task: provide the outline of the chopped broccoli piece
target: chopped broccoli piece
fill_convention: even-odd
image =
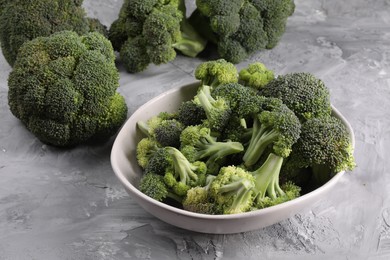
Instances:
[[[223,98],[217,97],[218,98],[213,98],[210,93],[210,87],[206,85],[202,85],[198,91],[196,97],[204,110],[208,119],[204,120],[204,124],[208,126],[212,131],[221,132],[224,128],[228,122],[231,114],[231,110],[227,101]]]
[[[268,69],[264,64],[259,62],[255,62],[248,65],[247,67],[240,70],[239,75],[239,82],[245,86],[250,87],[255,89],[259,89],[266,85],[267,84],[272,80],[274,79],[274,75],[273,71]]]
[[[184,209],[193,212],[205,214],[216,214],[215,206],[214,203],[209,195],[210,186],[212,182],[217,176],[211,175],[207,175],[206,182],[205,186],[199,186],[193,187],[188,190],[186,195],[182,202]]]
[[[146,195],[158,201],[162,202],[167,201],[165,200],[169,198],[179,203],[182,203],[182,197],[181,197],[176,194],[165,184],[164,179],[162,176],[156,174],[150,173],[146,173],[148,174],[143,175],[140,181],[139,188],[139,190],[145,194]]]
[[[183,154],[192,161],[206,160],[206,165],[209,173],[214,173],[218,172],[221,165],[224,161],[228,155],[242,152],[244,149],[243,145],[239,142],[226,141],[222,142],[217,141],[215,137],[211,136],[211,130],[208,128],[201,125],[195,126],[189,126],[184,129],[181,134],[180,139],[182,147]]]
[[[307,119],[324,116],[329,116],[331,112],[330,98],[330,94],[328,89],[322,81],[311,74],[306,72],[301,72],[297,73],[292,73],[279,76],[268,84],[259,90],[260,94],[269,97],[279,98],[295,113],[303,123]]]
[[[216,209],[214,210],[219,214],[229,214],[242,213],[250,210],[252,206],[255,196],[255,178],[244,169],[234,166],[221,167],[219,173],[210,185],[209,193],[215,204]]]
[[[231,63],[223,59],[218,59],[220,60],[216,60],[204,62],[197,66],[195,73],[195,78],[201,81],[201,85],[208,85],[211,89],[221,84],[234,83],[238,81],[238,73],[236,67]]]
[[[144,169],[146,168],[152,156],[158,149],[160,145],[159,144],[155,139],[149,137],[145,137],[140,140],[137,144],[136,151],[136,156],[138,164]]]
[[[204,109],[200,105],[193,101],[195,100],[192,100],[188,101],[182,102],[178,110],[178,118],[177,120],[183,124],[185,126],[196,125],[200,124],[206,119],[206,115]]]
[[[280,102],[280,105],[270,110],[265,110],[254,116],[254,120],[251,139],[243,157],[244,164],[248,167],[255,165],[262,155],[268,146],[272,146],[272,152],[284,158],[288,157],[292,149],[292,145],[299,139],[301,125],[299,120],[295,114],[284,104]]]
[[[356,165],[353,154],[353,146],[348,131],[342,122],[338,119],[334,117],[322,117],[308,120],[302,124],[301,133],[300,137],[293,147],[293,151],[287,160],[285,170],[282,174],[290,174],[289,178],[293,177],[295,173],[301,173],[298,171],[294,169],[300,169],[311,168],[314,180],[317,184],[322,184],[326,182],[338,172],[346,170],[352,170]]]

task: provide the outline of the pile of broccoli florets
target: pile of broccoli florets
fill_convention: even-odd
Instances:
[[[352,141],[345,125],[337,118],[332,116],[329,91],[321,80],[308,73],[293,73],[279,76],[275,78],[273,72],[259,62],[255,62],[238,72],[235,66],[225,60],[221,59],[202,63],[195,69],[195,76],[200,82],[194,97],[181,103],[177,111],[171,112],[163,111],[145,121],[138,121],[138,129],[143,133],[143,137],[139,142],[136,150],[137,160],[144,173],[139,182],[139,189],[145,194],[159,201],[173,205],[192,212],[207,214],[226,214],[241,213],[276,205],[293,199],[325,183],[339,171],[352,170],[355,166]]]

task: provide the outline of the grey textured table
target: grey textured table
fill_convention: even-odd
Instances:
[[[0,64],[0,259],[287,259],[389,259],[390,255],[390,32],[390,0],[296,0],[296,11],[289,20],[287,30],[278,46],[274,49],[260,52],[250,59],[238,65],[238,69],[253,61],[262,61],[277,74],[300,71],[310,72],[322,79],[330,89],[333,103],[348,119],[355,131],[356,145],[355,155],[358,166],[353,172],[346,173],[328,195],[304,212],[272,226],[256,231],[232,235],[211,235],[189,232],[164,223],[147,213],[130,198],[114,176],[109,159],[112,140],[101,146],[80,146],[71,150],[61,150],[42,144],[10,113],[7,102],[7,77],[11,69],[1,55]],[[120,91],[126,98],[130,114],[151,98],[169,89],[192,81],[194,69],[202,60],[179,57],[174,62],[158,67],[152,66],[144,72],[135,75],[126,73],[121,68]],[[122,0],[86,0],[84,5],[88,13],[108,25],[114,20],[122,3]]]

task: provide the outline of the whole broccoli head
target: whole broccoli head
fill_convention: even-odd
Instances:
[[[293,0],[236,0],[226,1],[204,0],[197,0],[196,3],[197,8],[190,17],[191,24],[205,37],[216,44],[221,57],[233,63],[238,63],[256,51],[266,48],[271,48],[275,46],[284,32],[287,18],[293,13],[295,6]]]
[[[186,14],[184,0],[125,0],[121,8],[118,19],[111,26],[109,32],[109,37],[112,42],[115,49],[119,51],[121,59],[127,71],[132,72],[138,72],[144,70],[151,63],[158,65],[172,61],[176,56],[176,50],[190,57],[194,57],[204,49],[206,42],[186,21],[185,14]]]
[[[43,142],[57,146],[71,146],[89,141],[104,140],[115,133],[127,117],[127,108],[124,98],[116,91],[119,86],[119,74],[114,62],[115,58],[111,43],[102,35],[98,33],[89,33],[83,36],[71,31],[63,31],[47,37],[39,37],[25,43],[20,49],[13,70],[10,74],[8,80],[9,89],[8,100],[11,112],[25,124],[27,128]]]
[[[82,5],[83,0],[12,0],[8,0],[3,6],[4,11],[0,16],[0,39],[2,51],[7,62],[13,67],[18,51],[24,42],[42,36],[48,36],[56,32],[67,30],[75,31],[79,34],[84,34],[96,28],[98,32],[102,32],[106,29],[96,19],[88,20]]]

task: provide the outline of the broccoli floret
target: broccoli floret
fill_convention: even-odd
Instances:
[[[250,88],[244,86],[238,83],[230,83],[228,84],[222,84],[218,86],[211,91],[211,95],[215,98],[222,98],[227,101],[231,110],[231,114],[241,119],[245,119],[246,120],[252,116],[260,111],[261,106],[264,101],[264,98],[258,95],[256,91]]]
[[[196,125],[200,124],[206,119],[206,115],[204,110],[200,104],[198,104],[192,100],[188,100],[190,101],[186,101],[182,102],[178,110],[178,116],[177,120],[183,124],[185,126]]]
[[[158,142],[154,139],[149,137],[145,137],[140,140],[137,144],[136,151],[136,155],[137,161],[140,167],[144,169],[147,167],[150,160],[154,153],[158,150],[160,146]]]
[[[150,152],[153,153],[149,156],[145,156],[144,158],[147,158],[147,162],[145,167],[145,173],[151,173],[164,176],[166,172],[166,168],[167,170],[172,164],[172,159],[170,155],[167,150],[163,147],[158,147],[152,146]]]
[[[164,147],[170,155],[172,159],[172,168],[170,172],[177,182],[184,184],[190,187],[200,186],[204,185],[206,177],[207,167],[205,163],[200,161],[191,162],[183,155],[181,151],[173,147]]]
[[[82,1],[66,0],[13,0],[6,2],[3,7],[3,11],[0,16],[0,39],[2,51],[8,63],[12,66],[14,65],[19,49],[22,45],[25,42],[41,36],[49,36],[54,33],[66,30],[74,31],[81,35],[96,29],[101,33],[102,26],[97,26],[97,20],[88,20],[82,5]]]
[[[176,56],[176,51],[190,57],[195,57],[205,48],[206,42],[192,27],[187,21],[184,0],[167,0],[163,1],[155,0],[125,0],[121,8],[118,19],[114,21],[109,31],[109,38],[113,43],[114,48],[120,52],[120,56],[127,71],[132,72],[138,72],[144,70],[151,63],[158,65],[172,61]]]
[[[195,78],[201,81],[201,85],[205,85],[210,86],[211,89],[221,84],[234,83],[238,81],[238,73],[236,67],[231,63],[223,59],[219,59],[217,60],[204,62],[197,66],[195,73]]]
[[[267,1],[261,0],[239,0],[225,1],[203,0],[197,0],[196,3],[197,8],[191,16],[190,20],[194,27],[206,38],[217,45],[219,55],[223,58],[234,63],[238,63],[246,58],[256,51],[266,48],[273,48],[285,30],[285,25],[288,17],[293,13],[295,5],[292,0]]]
[[[212,131],[221,132],[224,128],[228,122],[231,115],[231,110],[229,104],[226,99],[218,97],[216,98],[212,97],[210,91],[210,86],[204,85],[200,87],[196,96],[197,100],[204,110],[206,115],[206,120],[204,120],[204,124],[212,130]]]
[[[281,169],[283,162],[283,157],[270,153],[267,158],[265,162],[259,168],[254,171],[250,172],[255,178],[255,193],[254,208],[262,208],[271,206],[276,205],[295,198],[300,195],[300,187],[290,182],[285,184],[282,189],[279,183],[279,177]]]
[[[338,119],[334,117],[322,117],[308,120],[302,124],[301,133],[300,137],[293,147],[293,151],[287,160],[285,170],[281,172],[288,175],[288,178],[294,177],[294,172],[301,173],[298,171],[294,171],[294,169],[300,169],[311,168],[315,184],[321,185],[327,181],[338,172],[346,170],[352,170],[355,166],[355,162],[353,154],[353,145],[348,131],[343,123]]]
[[[146,173],[148,174],[144,174],[140,180],[139,189],[142,192],[146,195],[158,201],[165,202],[168,198],[173,200],[179,203],[182,203],[182,197],[181,197],[176,194],[165,184],[163,176],[151,173]]]
[[[209,193],[215,204],[215,211],[219,214],[231,214],[247,212],[251,209],[255,196],[255,178],[250,173],[243,169],[235,166],[228,166],[221,168],[217,176],[210,185]]]
[[[331,114],[330,95],[329,90],[322,81],[311,74],[306,72],[300,72],[298,73],[292,73],[279,76],[268,84],[259,90],[260,94],[269,97],[279,98],[295,113],[303,123],[307,119],[324,116],[328,116]]]
[[[19,49],[19,53],[13,69],[8,78],[9,91],[8,100],[11,112],[24,123],[29,130],[39,139],[45,143],[57,146],[67,147],[98,140],[105,140],[116,132],[127,117],[127,106],[123,97],[116,92],[119,85],[119,74],[114,62],[115,56],[110,42],[102,35],[98,33],[89,33],[81,37],[72,31],[63,31],[47,37],[39,37],[26,43]]]
[[[256,164],[268,146],[272,147],[272,152],[281,157],[284,158],[288,157],[292,149],[292,145],[299,139],[301,124],[298,118],[287,106],[282,103],[270,110],[265,110],[254,116],[253,126],[251,139],[243,157],[244,165],[250,167]]]
[[[267,84],[272,80],[274,79],[274,75],[273,71],[267,68],[264,64],[259,62],[255,62],[248,65],[247,67],[240,70],[239,75],[239,82],[245,86],[250,87],[255,89],[259,89],[266,85]]]
[[[189,126],[184,129],[181,134],[180,139],[182,147],[183,154],[192,161],[205,160],[208,171],[208,173],[214,173],[219,171],[220,166],[226,157],[233,154],[242,152],[244,149],[243,145],[239,142],[226,141],[222,142],[217,141],[215,137],[211,136],[211,130],[208,128],[201,125],[194,126]]]
[[[215,205],[213,201],[209,195],[210,186],[212,182],[217,176],[211,175],[207,175],[206,182],[205,186],[199,186],[193,187],[188,190],[186,195],[182,202],[183,208],[188,211],[205,214],[216,214]]]

